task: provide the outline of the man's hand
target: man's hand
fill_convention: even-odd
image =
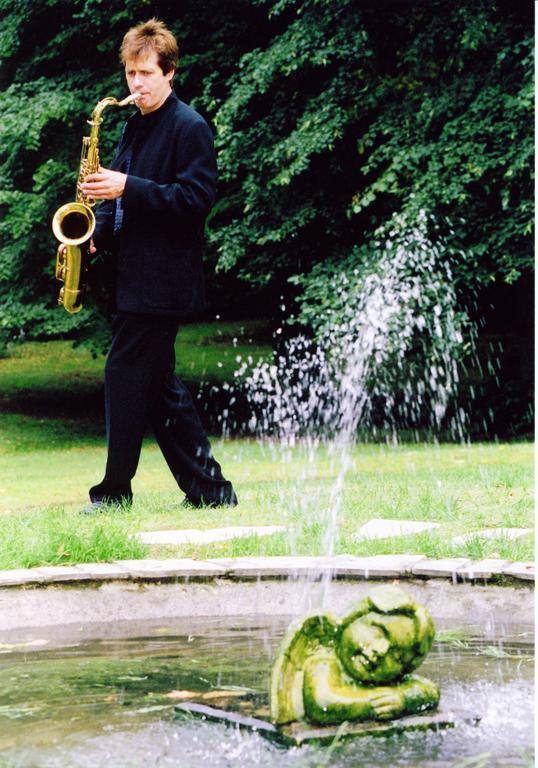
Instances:
[[[108,169],[100,168],[97,173],[89,174],[81,185],[82,192],[88,197],[95,199],[111,200],[119,197],[123,194],[127,178],[126,174]]]
[[[65,258],[67,251],[67,245],[63,244],[58,245],[57,258],[60,257]],[[91,239],[89,245],[89,251],[90,255],[96,254],[97,249],[94,243],[93,239]]]

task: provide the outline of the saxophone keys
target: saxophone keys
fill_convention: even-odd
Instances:
[[[62,244],[59,247],[57,251],[56,272],[56,278],[61,281],[65,281],[66,269],[66,246]]]

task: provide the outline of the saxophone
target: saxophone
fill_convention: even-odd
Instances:
[[[60,244],[57,251],[56,278],[65,284],[61,287],[58,302],[70,313],[79,312],[82,307],[82,300],[88,267],[90,242],[95,228],[96,220],[92,208],[96,201],[82,192],[81,185],[87,176],[98,171],[100,166],[99,155],[99,129],[103,120],[102,113],[109,106],[125,106],[135,101],[139,94],[135,93],[120,101],[113,97],[106,97],[97,103],[88,122],[91,127],[90,135],[83,137],[79,172],[76,189],[76,201],[62,205],[55,213],[52,222],[52,230]]]

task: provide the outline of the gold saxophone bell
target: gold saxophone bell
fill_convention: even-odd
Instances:
[[[84,243],[92,237],[95,226],[95,216],[91,208],[83,203],[76,202],[72,202],[64,205],[59,208],[54,215],[52,222],[52,227],[55,237],[62,243],[66,245],[78,246]]]
[[[81,185],[85,177],[99,170],[99,129],[102,122],[102,114],[105,108],[112,106],[122,107],[134,102],[140,94],[134,93],[120,101],[112,97],[107,97],[98,102],[92,113],[90,136],[83,137],[82,149],[77,186],[76,201],[61,206],[54,215],[52,222],[52,230],[60,245],[57,252],[56,277],[65,284],[60,291],[58,302],[70,313],[77,313],[82,307],[82,300],[88,268],[90,243],[96,224],[95,216],[92,210],[95,201],[82,193]]]
[[[60,291],[58,302],[70,313],[77,313],[82,307],[82,299],[87,269],[89,246],[96,224],[95,216],[91,208],[83,203],[73,202],[61,206],[56,212],[52,221],[52,228],[55,236],[60,243],[57,253],[56,270],[56,278],[64,283]]]

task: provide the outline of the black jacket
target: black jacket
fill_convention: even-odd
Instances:
[[[123,219],[119,234],[114,235],[115,201],[106,201],[97,208],[94,241],[97,249],[110,251],[116,257],[116,309],[121,312],[185,316],[198,312],[204,305],[202,250],[204,223],[214,201],[217,170],[212,134],[204,119],[172,93],[160,108],[145,115],[136,113],[126,122],[111,168],[126,172],[127,157],[131,155],[126,186],[122,197]]]

